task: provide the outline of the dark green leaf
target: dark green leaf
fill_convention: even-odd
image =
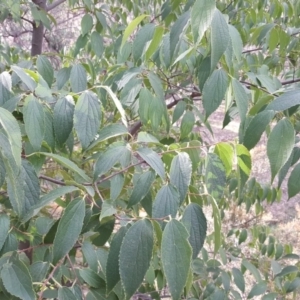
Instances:
[[[167,223],[163,233],[161,249],[161,258],[164,271],[172,298],[172,299],[177,300],[181,299],[181,295],[185,286],[187,282],[188,277],[191,265],[192,253],[192,249],[188,241],[189,234],[184,226],[177,220],[174,219]]]
[[[273,129],[269,136],[267,144],[267,154],[269,159],[271,170],[271,181],[273,182],[274,178],[276,175],[286,162],[290,156],[294,146],[295,140],[295,134],[294,129],[291,123],[288,119],[281,119],[276,125]]]
[[[244,259],[242,261],[243,266],[250,271],[255,278],[257,282],[261,282],[262,281],[261,276],[257,268],[251,263],[248,260]]]
[[[220,105],[223,99],[229,83],[228,76],[226,72],[222,69],[217,69],[219,70],[215,70],[205,83],[203,89],[203,106],[206,112],[206,118],[212,114]]]
[[[186,108],[186,102],[183,101],[179,101],[176,106],[173,113],[172,124],[173,124],[180,119],[180,118],[183,114]]]
[[[41,144],[44,138],[45,130],[45,114],[43,109],[43,105],[40,103],[38,99],[31,95],[27,97],[26,96],[23,113],[24,117],[25,129],[29,139],[30,143],[35,151],[39,151],[41,147]]]
[[[252,288],[248,295],[247,299],[251,299],[255,296],[257,296],[261,295],[265,293],[267,289],[267,284],[265,282],[261,282],[256,284],[252,287]]]
[[[69,79],[70,78],[70,74],[72,69],[71,67],[66,67],[61,69],[57,72],[56,79],[57,89],[61,89]]]
[[[198,204],[194,203],[190,203],[186,208],[183,214],[182,221],[189,233],[189,242],[192,247],[193,253],[193,259],[195,259],[198,255],[203,246],[206,237],[207,225],[206,219],[201,207]]]
[[[137,152],[146,163],[148,163],[151,168],[153,168],[156,173],[163,179],[165,178],[165,172],[163,163],[160,157],[157,153],[152,150],[148,148],[140,148]]]
[[[48,272],[50,266],[49,262],[44,262],[38,261],[36,262],[35,262],[31,265],[30,265],[29,269],[32,279],[33,282],[41,282],[45,279]]]
[[[293,266],[289,265],[291,266],[287,266],[282,269],[277,275],[276,273],[276,277],[283,277],[288,275],[294,273],[298,272],[298,268],[295,266]]]
[[[0,213],[0,250],[1,250],[4,244],[9,232],[10,226],[10,219],[7,215],[2,213],[1,215]]]
[[[121,227],[118,231],[114,236],[111,243],[107,261],[106,271],[107,293],[110,293],[111,291],[119,281],[120,280],[119,263],[119,255],[123,239],[128,229],[125,227]]]
[[[189,154],[182,152],[184,153],[180,153],[175,157],[174,157],[171,164],[170,173],[170,183],[177,188],[178,191],[180,196],[180,204],[184,201],[188,188],[191,179],[192,167],[191,161],[188,155]]]
[[[78,300],[77,298],[70,288],[66,287],[60,287],[58,290],[58,300]]]
[[[93,26],[93,19],[91,15],[90,14],[86,14],[82,17],[81,22],[81,32],[83,36],[90,32]]]
[[[98,288],[105,287],[105,282],[97,273],[90,269],[80,269],[79,272],[81,278],[90,286],[94,288]]]
[[[37,65],[37,69],[39,73],[47,83],[49,87],[50,88],[51,88],[53,81],[54,77],[54,73],[53,68],[50,62],[46,56],[42,55],[41,55],[39,56],[38,56],[36,64]]]
[[[150,221],[145,219],[136,222],[133,226],[129,228],[123,240],[120,251],[119,262],[119,268],[121,280],[126,294],[128,300],[133,294],[134,294],[141,284],[147,271],[149,267],[152,255],[153,243],[153,229],[152,225]]]
[[[90,143],[94,140],[97,132],[100,126],[101,119],[101,115],[100,104],[99,100],[95,94],[89,91],[85,91],[87,92],[82,93],[77,102],[75,107],[74,116],[74,127],[77,133],[79,139],[84,149],[88,147]]]
[[[21,80],[28,88],[30,90],[33,92],[35,89],[37,85],[36,81],[21,68],[17,66],[11,66],[11,69],[18,75]]]
[[[248,107],[248,97],[246,92],[243,86],[237,79],[233,78],[232,81],[232,85],[234,97],[236,102],[239,113],[242,122],[243,120],[244,122],[247,113]]]
[[[54,107],[53,114],[54,112],[53,119],[53,123],[56,140],[58,141],[59,145],[63,145],[67,140],[73,128],[74,103],[74,101],[72,97],[68,95],[68,96],[59,99],[56,103]]]
[[[99,58],[101,58],[103,54],[104,50],[104,44],[102,36],[97,32],[95,30],[91,35],[90,40],[91,38],[91,45],[94,52],[97,56]]]
[[[298,89],[290,91],[289,91],[285,93],[278,97],[267,106],[266,110],[282,111],[286,110],[292,107],[300,104],[300,90]]]
[[[55,264],[70,251],[76,242],[78,238],[82,228],[85,214],[85,203],[81,198],[77,198],[69,203],[65,210],[63,215],[59,222],[57,232],[53,244],[53,263]]]
[[[232,268],[232,272],[234,280],[234,282],[239,289],[244,293],[245,291],[245,283],[244,276],[240,270],[236,268]]]
[[[22,299],[23,300],[32,300],[36,299],[36,297],[33,289],[32,280],[29,271],[26,266],[22,261],[15,257],[8,262],[4,264],[1,270],[1,276],[2,282],[6,290],[12,295]]]
[[[180,138],[183,139],[189,135],[192,131],[195,123],[195,117],[193,112],[191,111],[186,111],[186,112],[183,117],[181,121],[180,130]]]
[[[293,197],[300,192],[300,187],[299,183],[300,177],[300,164],[297,164],[291,173],[289,178],[288,181],[288,194],[289,198]]]

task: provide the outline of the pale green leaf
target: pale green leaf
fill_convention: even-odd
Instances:
[[[99,59],[100,58],[101,58],[103,54],[105,49],[104,48],[104,43],[103,38],[98,32],[94,31],[93,32],[90,37],[91,41],[91,45],[92,49]]]
[[[81,32],[83,36],[87,34],[88,33],[90,33],[93,26],[93,19],[91,15],[90,14],[86,14],[82,17],[81,22]]]
[[[247,127],[243,140],[243,143],[248,150],[249,150],[256,146],[260,139],[267,126],[270,122],[274,116],[274,112],[272,111],[263,111],[259,113],[252,119]]]
[[[170,292],[172,296],[172,299],[177,300],[181,299],[181,295],[185,286],[187,282],[190,269],[191,265],[192,253],[192,249],[188,241],[189,234],[183,224],[178,221],[174,219],[168,222],[164,230],[162,238],[161,251],[161,258],[164,271],[167,281]]]
[[[1,272],[1,276],[2,282],[5,288],[10,294],[19,298],[23,300],[32,300],[36,299],[35,293],[33,289],[32,280],[29,271],[24,263],[16,257],[14,257],[2,266]]]
[[[244,145],[238,144],[236,147],[237,162],[238,170],[238,176],[239,194],[239,198],[242,194],[242,190],[244,186],[250,175],[252,163],[251,160],[251,156],[248,150]]]
[[[149,267],[152,254],[153,247],[154,241],[152,224],[149,220],[145,219],[136,222],[133,226],[129,228],[123,240],[120,251],[119,260],[119,268],[121,280],[123,286],[126,294],[128,300],[136,291],[139,287],[143,281],[145,274]]]
[[[151,168],[163,179],[165,178],[165,171],[163,163],[160,157],[157,153],[152,150],[148,148],[140,148],[137,152],[146,163],[148,163]]]
[[[94,288],[100,288],[105,286],[105,281],[94,271],[90,269],[80,269],[79,272],[80,277],[90,286]]]
[[[250,291],[247,297],[247,299],[251,299],[255,296],[259,296],[265,293],[267,289],[267,284],[265,282],[262,282],[255,284]]]
[[[258,269],[251,263],[248,260],[244,259],[242,261],[243,266],[250,271],[255,278],[257,282],[261,282],[262,281],[261,276]]]
[[[186,108],[186,102],[183,101],[179,101],[176,106],[173,113],[172,124],[173,124],[180,119],[180,118],[183,114]]]
[[[83,91],[87,89],[87,76],[86,71],[82,65],[81,64],[77,64],[73,66],[71,71],[70,74],[70,82],[72,90],[74,93],[78,93]]]
[[[107,293],[109,293],[115,286],[119,281],[120,280],[119,263],[119,256],[121,247],[123,240],[124,237],[128,229],[125,227],[121,227],[114,236],[111,243],[107,261],[106,271]]]
[[[230,39],[228,25],[222,13],[217,9],[215,10],[214,11],[213,18],[211,24],[211,70],[215,69],[221,57],[226,50]]]
[[[107,201],[104,201],[101,208],[100,221],[100,223],[103,218],[108,217],[114,215],[117,211],[114,206],[113,202],[109,200],[105,200]]]
[[[273,129],[269,136],[267,144],[267,153],[270,164],[271,170],[271,181],[273,182],[274,178],[276,175],[286,162],[290,156],[294,146],[295,140],[295,134],[294,129],[291,123],[288,119],[281,119],[276,125]]]
[[[206,30],[207,30],[211,23],[213,16],[214,12],[216,8],[215,0],[197,0],[194,4],[191,11],[191,24],[194,42],[196,44],[201,41],[202,38]]]
[[[82,93],[77,102],[75,106],[74,115],[74,127],[80,141],[82,145],[83,149],[86,149],[94,139],[100,126],[101,120],[101,115],[100,102],[97,96],[93,93],[89,91],[85,91],[87,92]]]
[[[195,117],[193,112],[191,111],[186,111],[186,112],[183,116],[181,121],[180,130],[180,138],[183,139],[187,137],[192,131],[195,123]]]
[[[228,24],[229,32],[232,44],[233,52],[238,61],[242,60],[241,59],[243,48],[243,42],[241,38],[241,36],[238,30],[232,25]]]
[[[76,242],[78,238],[82,228],[85,214],[85,204],[84,199],[78,198],[71,201],[66,208],[59,222],[55,237],[53,243],[53,264],[57,264],[59,260],[65,256],[72,248]]]
[[[222,236],[221,231],[222,223],[220,211],[218,206],[214,198],[213,197],[209,197],[213,210],[214,228],[213,236],[214,240],[214,251],[215,255],[217,254],[221,246],[222,242]]]
[[[43,109],[43,105],[39,101],[39,100],[32,95],[26,97],[23,111],[24,117],[25,129],[31,145],[35,151],[39,151],[41,147],[41,144],[44,138],[45,130],[45,114]]]
[[[155,143],[159,144],[160,143],[158,139],[154,136],[146,132],[141,131],[141,132],[138,133],[137,142],[140,143]]]
[[[56,154],[43,152],[40,152],[41,155],[47,156],[51,158],[60,164],[78,175],[84,180],[88,182],[91,182],[91,179],[87,176],[83,170],[78,167],[75,163],[68,159],[62,156]]]
[[[78,300],[74,293],[72,292],[70,288],[62,286],[60,288],[59,286],[58,293],[58,300]]]
[[[298,89],[294,89],[296,90],[289,91],[285,93],[278,97],[267,106],[266,110],[283,111],[297,105],[300,105],[300,90]]]
[[[216,145],[214,151],[219,157],[221,160],[226,170],[226,176],[227,176],[231,173],[233,164],[234,153],[232,145],[228,144],[230,143],[221,142],[217,144]]]
[[[244,276],[240,270],[236,268],[232,268],[232,271],[234,282],[236,285],[240,290],[240,291],[244,293],[245,291],[245,283]]]
[[[128,206],[128,207],[132,207],[134,205],[138,203],[146,196],[150,189],[155,179],[155,175],[153,171],[148,171],[141,174],[136,183],[134,186],[132,193],[129,199]]]
[[[33,92],[35,89],[37,85],[37,82],[23,69],[17,66],[11,66],[11,68],[19,77],[23,83],[27,86],[29,90]]]
[[[282,269],[277,275],[276,273],[276,277],[283,277],[293,273],[297,273],[298,272],[298,268],[295,266],[289,265],[291,266],[287,266]]]
[[[203,212],[201,207],[198,204],[194,203],[190,203],[186,208],[183,214],[182,221],[189,233],[189,242],[192,247],[193,253],[192,257],[193,259],[197,258],[198,255],[203,246],[206,236],[207,229],[207,225],[206,218]]]
[[[36,66],[37,64],[37,69],[39,73],[47,83],[49,87],[50,89],[51,87],[53,82],[54,76],[54,71],[52,66],[50,62],[47,57],[43,55],[39,55],[37,59]]]
[[[29,266],[30,275],[31,275],[33,283],[34,282],[42,282],[46,277],[49,270],[50,264],[49,262],[35,261],[37,262],[35,262]]]
[[[53,114],[53,124],[56,140],[58,141],[59,145],[63,145],[67,140],[73,128],[74,103],[74,102],[73,98],[69,95],[67,96],[59,99],[56,103],[54,107]]]
[[[59,70],[56,75],[56,79],[57,89],[61,89],[69,79],[70,78],[70,74],[72,69],[71,67],[66,67]]]
[[[190,158],[188,154],[184,152],[180,153],[178,153],[178,155],[173,158],[170,169],[170,183],[177,188],[178,191],[180,196],[180,205],[184,200],[186,196],[189,184],[190,184],[192,171],[192,164]]]
[[[222,69],[217,69],[219,70],[215,70],[212,74],[206,81],[203,88],[203,106],[206,112],[206,118],[212,114],[220,105],[223,99],[224,99],[225,93],[227,89],[229,81],[227,73]]]
[[[123,188],[124,184],[125,178],[123,174],[116,174],[115,177],[114,175],[110,181],[110,197],[112,200],[116,200],[120,194]]]
[[[131,34],[136,28],[143,20],[148,15],[143,14],[139,16],[132,21],[131,22],[127,27],[124,32],[122,40],[121,47],[123,47],[125,43]]]
[[[5,109],[0,107],[0,122],[5,132],[11,149],[10,150],[11,153],[17,166],[21,166],[21,153],[22,149],[21,134],[20,128],[17,121],[16,120],[10,112]]]
[[[155,52],[159,47],[160,43],[161,43],[164,31],[164,28],[161,26],[157,26],[155,29],[155,31],[151,42],[147,50],[146,49],[145,58],[147,60],[149,60]]]

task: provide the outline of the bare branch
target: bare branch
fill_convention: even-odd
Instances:
[[[244,53],[242,54],[249,53],[262,50],[262,49],[260,46],[259,48],[249,49],[245,50],[241,53]]]
[[[58,0],[50,4],[46,7],[46,11],[48,12],[58,6],[66,1],[67,0]]]

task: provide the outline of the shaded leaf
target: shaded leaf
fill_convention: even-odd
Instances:
[[[248,97],[246,92],[243,86],[237,79],[233,78],[232,81],[232,85],[234,97],[236,102],[240,117],[242,122],[244,121],[247,113],[248,107]]]
[[[74,93],[78,93],[83,91],[87,89],[87,76],[86,72],[84,68],[81,64],[77,64],[73,66],[70,73],[70,82],[72,90]]]
[[[51,87],[53,82],[54,76],[54,71],[52,66],[50,62],[47,57],[43,55],[39,55],[36,62],[37,68],[37,69],[39,73],[47,83],[49,87],[50,89]]]
[[[245,291],[245,283],[244,276],[240,270],[236,268],[232,268],[232,272],[234,280],[234,281],[236,285],[241,291],[242,292],[244,293]]]
[[[183,117],[181,121],[180,130],[180,138],[183,139],[189,135],[192,131],[195,123],[195,117],[192,111],[186,111],[186,112]]]
[[[1,215],[0,213],[0,250],[1,250],[5,242],[9,232],[10,226],[10,219],[7,215],[2,213]]]
[[[288,195],[290,199],[300,192],[300,184],[299,186],[300,178],[300,164],[297,164],[293,170],[292,171],[288,180]]]

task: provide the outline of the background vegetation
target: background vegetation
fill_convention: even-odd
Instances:
[[[287,198],[296,197],[300,191],[300,150],[299,146],[300,116],[299,63],[300,1],[261,0],[115,1],[100,3],[93,1],[8,0],[0,3],[1,36],[0,55],[0,165],[1,204],[0,225],[0,299],[87,299],[255,299],[299,299],[300,274],[299,256],[293,252],[293,245],[285,244],[273,234],[275,230],[259,222],[265,206],[282,200],[281,184],[287,176]],[[270,171],[268,180],[250,172],[258,156],[249,153],[261,140],[262,134],[265,138]],[[222,128],[235,122],[239,128],[235,137],[214,137],[214,118],[216,110],[222,117]]]

